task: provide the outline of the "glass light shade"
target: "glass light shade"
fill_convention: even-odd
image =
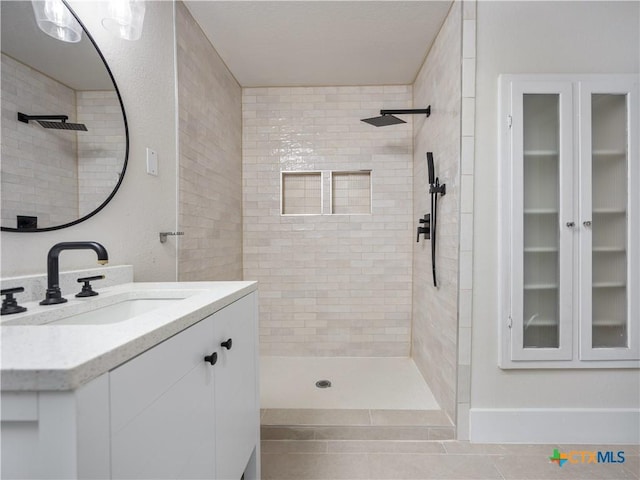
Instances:
[[[80,41],[82,37],[82,28],[78,22],[73,16],[62,0],[32,0],[32,4],[36,21],[39,28],[48,35],[59,40],[72,43],[76,43]]]
[[[108,6],[108,16],[102,20],[102,26],[113,34],[123,39],[130,40],[137,40],[141,37],[143,26],[145,11],[145,0],[110,0]]]

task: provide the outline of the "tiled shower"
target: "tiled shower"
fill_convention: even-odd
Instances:
[[[470,7],[463,13],[462,2],[454,2],[440,33],[413,85],[284,87],[241,87],[229,79],[228,71],[182,4],[178,4],[178,89],[180,93],[180,126],[181,200],[179,228],[193,233],[181,240],[179,270],[184,280],[215,279],[242,271],[242,278],[259,281],[260,346],[263,357],[317,358],[362,357],[412,357],[447,417],[455,422],[458,382],[458,311],[460,243],[461,132],[464,127],[461,72],[463,20],[476,14]],[[433,150],[437,174],[447,186],[447,195],[440,201],[437,261],[440,288],[431,285],[431,261],[427,242],[416,243],[417,219],[429,211],[425,152]],[[359,120],[377,115],[380,109],[424,108],[431,104],[432,116],[403,116],[407,124],[376,128]],[[194,143],[187,138],[203,117],[220,128]],[[237,248],[221,241],[228,234],[243,241],[240,261]],[[188,61],[192,51],[213,59],[205,65]],[[211,234],[218,237],[225,251],[209,252]],[[227,93],[219,96],[193,95],[214,88]],[[207,184],[215,171],[226,181]],[[240,202],[236,181],[242,181]],[[233,169],[241,164],[241,176]]]
[[[377,129],[358,121],[389,105],[407,108],[411,106],[411,86],[271,88],[244,88],[243,93],[243,185],[244,277],[258,280],[261,287],[261,354],[266,355],[326,356],[408,356],[410,347],[411,309],[411,270],[413,233],[412,206],[412,122],[396,128]],[[336,188],[336,178],[357,173],[370,178],[371,213],[340,214],[336,204],[342,197],[363,197],[355,179],[343,178],[342,188]],[[306,209],[295,210],[295,197],[310,204]],[[294,196],[305,187],[309,199]],[[281,209],[282,195],[290,208]],[[306,183],[301,183],[300,173],[306,173]]]

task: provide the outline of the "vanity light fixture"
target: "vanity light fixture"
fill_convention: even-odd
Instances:
[[[81,40],[83,29],[62,0],[31,0],[37,25],[43,32],[52,37],[65,42],[76,43]]]
[[[108,7],[108,16],[101,21],[104,28],[113,34],[123,39],[135,41],[140,39],[142,33],[145,11],[145,0],[109,0]]]

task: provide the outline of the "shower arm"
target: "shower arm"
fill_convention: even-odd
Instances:
[[[32,120],[36,121],[41,120],[59,120],[64,123],[70,118],[66,115],[29,115],[19,112],[18,113],[18,120],[22,122],[27,123]]]
[[[428,118],[432,112],[430,106],[424,109],[402,109],[384,110],[380,110],[380,115],[384,115],[407,114],[425,114]]]

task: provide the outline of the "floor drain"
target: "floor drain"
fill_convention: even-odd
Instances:
[[[320,380],[315,383],[315,384],[317,388],[327,388],[331,387],[331,382],[328,380]]]

